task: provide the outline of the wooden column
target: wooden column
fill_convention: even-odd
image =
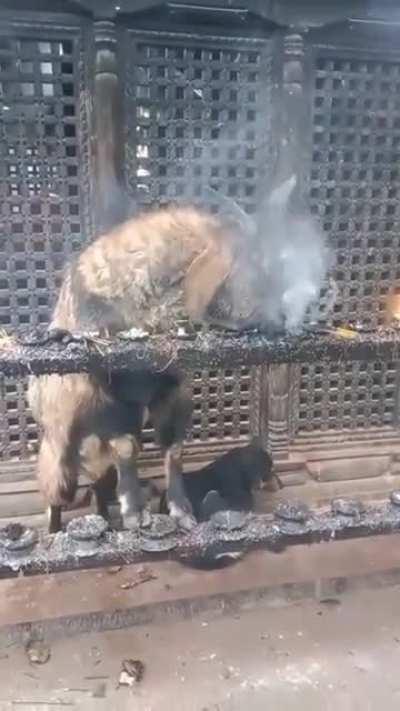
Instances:
[[[95,52],[93,102],[93,124],[95,132],[94,148],[95,164],[95,221],[97,233],[105,231],[125,219],[127,212],[127,198],[124,186],[124,138],[122,108],[122,99],[118,68],[117,45],[117,35],[115,23],[110,19],[100,19],[94,21],[94,40]]]
[[[308,134],[307,97],[305,96],[304,57],[303,36],[297,32],[290,32],[283,36],[282,57],[282,76],[278,130],[278,155],[276,175],[273,183],[276,187],[295,173],[297,182],[292,198],[295,208],[302,210],[307,200],[308,165],[310,160],[309,153],[310,148],[306,140]],[[266,417],[265,433],[263,438],[266,445],[273,455],[283,458],[288,458],[290,435],[289,429],[290,387],[291,366],[287,365],[273,365],[263,367]]]

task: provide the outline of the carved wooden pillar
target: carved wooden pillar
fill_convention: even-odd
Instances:
[[[302,209],[306,200],[309,160],[307,143],[305,139],[307,132],[307,100],[304,89],[304,51],[302,35],[296,32],[290,32],[283,37],[283,56],[282,77],[278,131],[278,153],[277,168],[274,185],[278,185],[295,174],[298,181],[292,196],[297,208]],[[268,449],[276,456],[288,458],[290,434],[289,430],[290,386],[291,366],[283,364],[263,368],[263,378],[265,382],[266,421],[265,432],[263,439]]]
[[[112,19],[99,19],[94,22],[94,44],[95,48],[93,106],[93,124],[95,132],[94,148],[95,166],[95,220],[97,232],[105,231],[126,217],[127,204],[124,186],[124,142],[121,89],[119,80],[117,52],[117,35],[115,23]]]
[[[278,180],[295,174],[297,179],[295,191],[297,198],[302,206],[308,202],[307,198],[308,168],[310,161],[309,151],[310,147],[308,139],[310,135],[308,128],[310,122],[308,100],[305,90],[305,78],[304,65],[305,57],[303,36],[295,31],[284,35],[283,46],[282,104],[282,119],[280,123],[280,146]]]
[[[283,458],[287,458],[289,450],[289,367],[286,363],[278,365],[265,366],[265,376],[267,380],[266,388],[267,396],[267,424],[266,441],[267,449],[274,455]]]

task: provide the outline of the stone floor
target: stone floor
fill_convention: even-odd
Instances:
[[[340,600],[333,598],[322,603],[307,601],[285,605],[263,605],[234,617],[206,617],[93,634],[51,642],[51,658],[41,666],[30,663],[23,646],[13,645],[0,653],[0,711],[52,711],[74,709],[106,711],[159,711],[164,708],[179,711],[290,711],[294,710],[319,711],[392,711],[400,709],[400,588],[394,587],[377,590],[348,593]],[[143,680],[132,687],[118,685],[122,659],[140,659],[145,665]]]

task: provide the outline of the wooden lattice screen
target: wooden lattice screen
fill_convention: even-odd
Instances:
[[[124,15],[104,1],[95,9],[89,1],[80,3],[84,12],[71,14],[0,11],[0,328],[17,330],[47,322],[65,261],[107,222],[101,212],[124,193],[136,206],[182,198],[201,201],[214,210],[222,206],[217,194],[233,199],[248,213],[253,213],[277,166],[277,154],[283,151],[282,124],[302,155],[301,178],[313,212],[319,217],[335,256],[331,277],[336,281],[338,296],[332,316],[333,324],[355,321],[374,328],[383,321],[386,295],[400,283],[400,149],[400,57],[391,28],[368,21],[350,23],[344,16],[337,26],[304,32],[274,18],[253,2],[259,15],[229,6],[199,11],[199,0],[179,10],[179,1],[169,9],[138,12],[130,4]],[[318,364],[314,365],[208,371],[190,374],[195,411],[188,449],[195,459],[207,459],[213,453],[259,433],[277,457],[303,464],[306,455],[297,452],[311,442],[316,449],[329,439],[328,454],[333,458],[357,436],[397,440],[399,368],[393,363]],[[34,457],[38,433],[24,402],[25,382],[7,379],[1,383],[0,418],[0,460],[7,470],[12,459],[24,463]],[[158,460],[149,430],[145,439],[148,460]]]

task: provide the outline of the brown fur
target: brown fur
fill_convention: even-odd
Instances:
[[[192,408],[177,380],[143,374],[116,374],[108,378],[102,373],[31,378],[28,399],[33,415],[44,430],[38,460],[38,484],[50,508],[50,528],[58,529],[60,517],[58,509],[74,499],[79,475],[84,474],[94,482],[100,482],[112,466],[118,470],[121,508],[126,520],[143,520],[144,506],[137,477],[136,460],[140,447],[140,434],[146,412],[150,413],[158,439],[165,453],[165,465],[170,512],[184,525],[190,525],[191,508],[184,494],[181,472],[182,443]],[[194,320],[206,320],[207,307],[231,271],[233,260],[233,242],[217,219],[191,208],[181,207],[146,213],[116,228],[87,247],[69,268],[61,289],[50,326],[77,331],[90,329],[111,334],[130,327],[164,327],[185,311]]]
[[[226,233],[219,221],[211,216],[189,207],[163,209],[144,214],[127,222],[99,238],[82,252],[65,280],[52,322],[53,327],[73,329],[77,326],[105,330],[112,333],[135,326],[164,327],[182,310],[192,319],[203,321],[208,305],[219,287],[229,275],[232,267],[232,237]]]

